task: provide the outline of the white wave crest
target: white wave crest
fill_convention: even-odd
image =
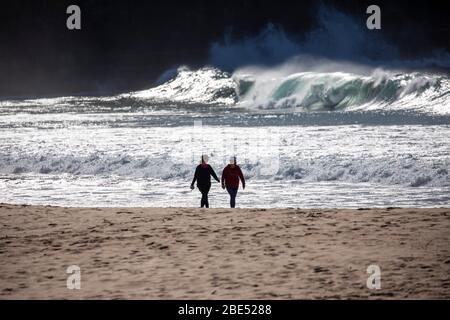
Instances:
[[[229,74],[214,68],[203,68],[192,72],[188,67],[180,67],[177,72],[176,77],[159,86],[150,89],[132,93],[131,97],[138,99],[147,99],[162,102],[177,102],[188,103],[215,104],[232,105],[237,101],[236,88],[236,84],[231,78]]]

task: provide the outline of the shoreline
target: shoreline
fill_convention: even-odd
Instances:
[[[0,204],[1,233],[0,238],[0,299],[367,299],[450,299],[450,208],[371,208],[349,209],[309,209],[291,208],[275,209],[125,208],[85,208]],[[65,284],[69,275],[65,270],[72,265],[80,266],[81,273],[81,290],[69,290]],[[378,265],[381,271],[381,289],[369,289],[366,285],[369,265]]]

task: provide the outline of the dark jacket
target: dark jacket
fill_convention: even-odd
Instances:
[[[212,168],[209,164],[205,165],[201,164],[196,167],[196,168],[193,180],[191,185],[193,185],[197,180],[197,186],[199,187],[203,187],[210,186],[211,184],[211,174],[218,183],[219,179],[216,174]]]
[[[239,186],[239,179],[241,180],[243,188],[245,188],[245,180],[242,172],[239,166],[237,164],[233,167],[230,166],[232,165],[228,165],[224,168],[221,179],[222,181],[222,185],[224,185],[229,188],[233,188],[237,189]]]

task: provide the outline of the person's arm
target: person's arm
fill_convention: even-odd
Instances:
[[[243,189],[245,189],[245,179],[241,170],[239,166],[238,169],[238,173],[240,180],[241,180]]]
[[[217,182],[221,182],[220,181],[213,169],[209,164],[209,169],[210,173]]]
[[[195,171],[193,181],[192,179],[191,187],[193,187],[195,182],[196,182],[196,181],[198,177],[198,173],[199,167],[197,166]]]
[[[223,171],[221,176],[221,180],[222,188],[225,188],[225,180],[226,170],[226,166]]]

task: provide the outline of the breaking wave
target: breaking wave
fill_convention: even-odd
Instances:
[[[210,67],[192,71],[185,67],[181,68],[174,78],[161,85],[151,89],[129,94],[133,99],[145,99],[162,102],[171,102],[214,104],[246,107],[250,109],[296,109],[300,111],[370,110],[413,110],[419,112],[442,114],[450,114],[450,78],[443,75],[436,75],[416,72],[406,73],[399,73],[376,70],[366,76],[350,72],[322,72],[313,71],[288,73],[286,65],[273,69],[249,68],[239,70],[232,74]]]
[[[214,104],[222,104],[229,105],[237,102],[237,85],[227,72],[212,68],[204,68],[196,71],[192,71],[187,67],[179,67],[174,78],[157,87],[137,92],[130,94],[133,99],[150,99],[157,102],[174,102],[191,103]]]
[[[258,34],[251,37],[237,38],[230,32],[225,34],[222,40],[211,44],[209,55],[209,67],[193,70],[186,67],[172,68],[163,73],[157,82],[158,87],[131,94],[133,98],[190,103],[237,105],[252,109],[291,109],[320,111],[351,110],[412,110],[420,112],[446,114],[450,113],[450,79],[447,72],[450,67],[450,53],[438,49],[420,58],[405,59],[400,56],[398,48],[381,34],[361,26],[361,21],[330,6],[319,5],[317,12],[317,26],[301,37],[286,33],[281,26],[269,24]],[[441,69],[442,74],[422,70]]]
[[[450,163],[448,159],[425,160],[406,155],[396,157],[376,158],[347,158],[334,155],[329,155],[321,157],[301,160],[289,158],[281,158],[278,162],[261,160],[255,161],[247,161],[240,164],[249,179],[296,180],[300,182],[323,181],[341,181],[349,183],[372,183],[384,185],[404,185],[414,187],[428,186],[441,187],[450,187],[450,177],[449,173]],[[166,180],[179,179],[188,179],[192,178],[193,163],[178,161],[169,155],[164,155],[157,157],[134,157],[129,155],[103,156],[93,154],[79,157],[70,156],[44,155],[39,157],[23,156],[19,159],[6,156],[1,156],[0,174],[4,175],[33,173],[57,175],[62,174],[69,174],[77,176],[121,176],[129,178],[150,178]],[[212,164],[219,169],[222,164]]]
[[[106,97],[69,97],[23,100],[0,101],[0,107],[16,109],[21,112],[33,112],[35,107],[44,107],[50,111],[69,110],[79,112],[102,109],[121,108],[136,106],[175,105],[182,108],[197,105],[236,107],[255,111],[259,110],[302,111],[369,111],[374,112],[401,111],[439,115],[450,115],[450,77],[446,75],[417,72],[399,72],[376,69],[370,72],[334,71],[301,71],[301,66],[291,62],[281,66],[270,68],[249,67],[238,70],[232,74],[212,67],[207,67],[195,70],[184,67],[179,68],[173,78],[162,84],[151,89]]]
[[[305,110],[374,110],[378,109],[387,110],[412,110],[423,112],[446,114],[450,111],[450,79],[446,76],[415,73],[391,73],[376,71],[369,75],[361,75],[345,72],[299,72],[287,76],[267,77],[263,72],[263,76],[247,76],[245,82],[245,88],[240,95],[244,105],[251,106],[262,109],[298,108]]]

